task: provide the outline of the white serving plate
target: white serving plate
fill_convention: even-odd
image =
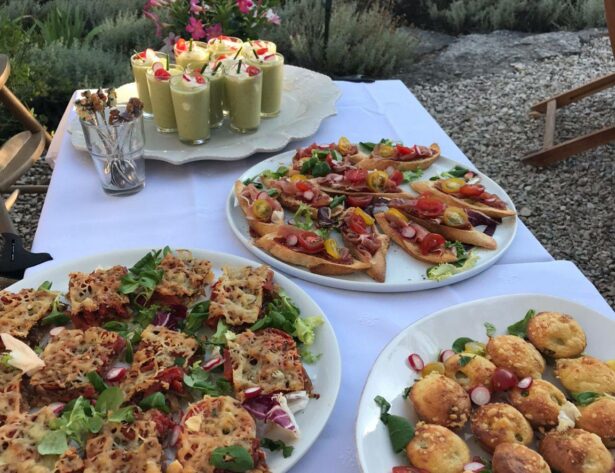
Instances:
[[[301,431],[301,437],[294,445],[294,453],[288,458],[283,458],[280,452],[270,452],[266,450],[268,465],[273,473],[284,473],[299,461],[317,439],[332,412],[339,390],[341,379],[341,362],[338,344],[333,328],[323,312],[313,299],[285,276],[275,273],[274,280],[294,301],[301,311],[302,316],[314,316],[321,315],[325,321],[318,329],[315,343],[309,348],[315,353],[322,353],[320,360],[313,364],[305,366],[314,386],[314,392],[320,394],[320,399],[311,399],[306,409],[295,415]],[[37,287],[44,281],[52,281],[54,290],[68,291],[68,274],[74,271],[89,272],[99,267],[109,267],[115,265],[131,266],[151,249],[132,249],[95,255],[56,265],[40,271],[9,287],[9,291],[17,291],[23,288]],[[221,267],[227,265],[234,266],[259,265],[259,263],[233,255],[196,249],[191,249],[195,257],[209,260],[216,275],[221,274]]]
[[[494,235],[498,247],[495,251],[476,248],[472,250],[480,257],[475,267],[439,282],[426,279],[426,271],[431,265],[412,258],[392,241],[387,256],[387,270],[385,283],[376,282],[364,273],[358,273],[342,276],[327,276],[315,274],[303,267],[288,264],[270,255],[253,244],[246,218],[237,204],[232,189],[227,202],[226,214],[231,228],[239,240],[253,253],[268,264],[291,275],[319,284],[337,288],[369,292],[399,292],[424,290],[447,285],[462,281],[476,275],[490,267],[501,257],[511,244],[517,231],[517,217],[506,218],[498,227]],[[282,164],[289,166],[295,151],[289,151],[264,160],[254,166],[237,178],[242,181],[257,175],[267,169],[275,169]],[[459,163],[441,156],[423,175],[422,181],[450,169]],[[478,173],[481,177],[481,183],[485,186],[487,191],[494,193],[501,197],[510,209],[515,209],[513,202],[501,187],[482,173]],[[400,186],[405,190],[411,192],[408,184]],[[287,211],[287,217],[291,215]]]
[[[194,146],[187,145],[180,142],[176,134],[162,134],[157,132],[153,120],[144,120],[145,138],[145,157],[174,164],[183,164],[194,161],[205,160],[215,160],[230,161],[242,159],[258,152],[274,152],[283,148],[291,141],[305,138],[315,134],[324,119],[337,113],[335,104],[342,93],[329,77],[307,69],[285,65],[282,108],[279,116],[262,120],[259,130],[252,134],[238,134],[230,131],[227,118],[221,128],[212,130],[211,138],[206,144]],[[69,126],[73,146],[77,149],[87,151],[84,136],[78,120],[74,119]],[[137,97],[135,82],[118,87],[118,103],[125,103],[131,97]]]
[[[373,399],[380,394],[392,404],[390,413],[405,416],[414,424],[418,421],[411,404],[402,398],[403,389],[413,384],[418,375],[408,367],[407,357],[412,353],[419,353],[426,362],[433,361],[442,348],[447,348],[459,337],[466,336],[479,341],[486,341],[484,322],[491,322],[496,326],[498,335],[506,333],[506,327],[522,319],[528,310],[562,312],[573,316],[585,330],[587,337],[587,353],[602,359],[612,359],[615,355],[611,336],[615,328],[615,321],[595,311],[574,302],[551,296],[536,294],[517,294],[483,299],[453,306],[430,315],[412,324],[395,337],[381,352],[370,371],[361,398],[357,415],[355,436],[358,457],[363,473],[376,473],[391,472],[392,466],[409,465],[404,453],[397,454],[393,452],[386,427],[379,420],[380,411]],[[488,456],[469,435],[468,427],[462,433],[470,448],[471,455]],[[550,374],[544,378],[551,382],[558,383]]]

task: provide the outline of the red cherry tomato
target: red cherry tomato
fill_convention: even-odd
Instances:
[[[187,50],[187,46],[186,42],[184,38],[179,38],[176,43],[176,49],[180,51],[185,51]]]
[[[371,204],[372,200],[373,200],[373,196],[368,195],[366,196],[347,196],[347,200],[346,200],[349,207],[357,207],[364,208]]]
[[[361,216],[354,213],[349,217],[347,222],[350,229],[357,234],[361,234],[365,233],[366,227],[365,222]]]
[[[304,192],[312,189],[310,185],[307,181],[303,180],[299,180],[295,182],[296,187],[299,191]]]
[[[312,232],[307,231],[298,235],[298,242],[304,252],[312,254],[320,252],[324,249],[324,242],[322,238],[318,235]]]
[[[366,181],[369,173],[368,170],[362,169],[353,169],[347,170],[344,174],[344,179],[351,184],[364,184]]]
[[[424,256],[435,250],[439,248],[444,244],[446,240],[442,235],[434,233],[428,233],[421,242],[421,251]]]
[[[462,196],[469,197],[476,197],[481,195],[484,191],[484,186],[477,184],[469,185],[471,184],[466,184],[459,189],[459,191]]]
[[[414,467],[408,466],[396,466],[392,468],[392,473],[428,473],[426,470]]]
[[[397,148],[398,155],[403,156],[411,154],[413,151],[413,149],[402,145],[396,145],[396,150]]]
[[[396,169],[392,173],[389,177],[395,184],[399,186],[403,181],[404,177],[402,172]]]
[[[440,216],[444,213],[446,206],[444,203],[434,198],[429,197],[425,196],[421,196],[417,201],[416,208],[421,216],[429,218],[434,217]]]

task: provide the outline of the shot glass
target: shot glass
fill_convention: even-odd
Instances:
[[[140,53],[133,54],[131,57],[131,64],[133,76],[136,84],[138,97],[143,103],[143,112],[144,118],[149,119],[153,118],[153,114],[149,91],[146,74],[147,70],[151,67],[154,62],[165,60],[167,54],[151,50],[147,50]]]
[[[262,88],[261,111],[261,116],[267,118],[278,116],[281,109],[284,74],[284,57],[278,53],[269,53],[260,56],[256,55],[251,58],[246,58],[247,63],[258,67],[262,70]]]
[[[261,118],[262,72],[260,68],[247,64],[241,60],[234,63],[230,64],[226,71],[225,80],[225,90],[229,108],[230,124],[231,130],[242,134],[255,132],[260,127]]]
[[[197,72],[189,74],[171,77],[170,86],[179,139],[184,143],[194,145],[204,144],[210,138],[210,88],[208,80]]]
[[[158,63],[155,63],[147,72],[147,78],[152,108],[153,109],[154,119],[158,132],[163,133],[173,133],[177,131],[177,127],[172,100],[170,88],[170,79],[174,76],[181,75],[183,71],[182,67],[174,64],[170,65],[168,70],[168,74],[157,73],[154,69]],[[161,71],[160,66],[156,70]]]

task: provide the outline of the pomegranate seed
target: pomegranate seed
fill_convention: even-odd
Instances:
[[[518,382],[517,387],[521,389],[528,389],[533,383],[533,379],[530,375],[530,377],[526,377],[522,379]]]
[[[464,465],[464,471],[479,472],[485,469],[485,465],[479,462],[471,462]]]
[[[314,192],[310,190],[303,192],[303,196],[307,201],[311,201],[314,197]]]
[[[65,406],[65,403],[59,402],[55,402],[50,404],[49,404],[48,408],[49,407],[55,415],[59,415],[63,410]]]
[[[441,352],[439,356],[439,361],[444,362],[449,358],[454,355],[455,355],[455,352],[451,349],[446,349]]]
[[[224,359],[221,357],[216,357],[211,359],[202,365],[203,370],[208,371],[210,371],[218,366],[222,365],[224,363]]]
[[[291,247],[296,245],[298,242],[298,238],[296,235],[290,234],[286,239],[286,244]]]
[[[497,368],[494,372],[492,376],[492,386],[494,391],[499,392],[506,391],[515,387],[519,381],[516,375],[511,371],[507,369],[503,368]]]
[[[108,381],[113,382],[120,381],[126,376],[127,370],[126,368],[122,367],[114,367],[109,370],[106,374],[105,379]]]
[[[60,326],[58,327],[54,327],[54,328],[50,330],[49,335],[53,337],[58,336],[65,328],[64,326]]]
[[[180,434],[181,432],[181,428],[179,425],[175,425],[172,430],[169,439],[169,445],[172,447],[176,445],[179,439]]]
[[[419,354],[413,353],[408,357],[408,361],[411,367],[414,371],[420,372],[424,367],[424,362],[420,356]]]
[[[262,392],[262,388],[257,386],[255,387],[251,387],[244,390],[244,395],[246,399],[250,399],[256,397]]]
[[[489,402],[491,398],[491,394],[489,390],[484,386],[476,386],[470,393],[470,397],[473,403],[479,406],[485,405]]]
[[[414,238],[416,234],[416,230],[411,226],[407,225],[400,230],[401,235],[405,238],[410,239]]]

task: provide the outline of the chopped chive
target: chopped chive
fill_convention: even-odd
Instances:
[[[190,53],[193,49],[193,40],[191,37],[189,44],[189,51]]]
[[[205,63],[201,69],[200,72],[200,74],[204,74],[204,73],[208,66],[208,63]]]
[[[219,62],[218,63],[213,70],[212,75],[215,75],[219,68],[221,67],[222,63],[221,61]]]
[[[169,54],[166,54],[166,70],[168,71],[170,67],[170,66],[169,62],[170,58]]]
[[[237,70],[237,74],[239,74],[241,69],[242,64],[242,60],[240,59],[238,62]]]
[[[254,48],[253,47],[252,51],[257,60],[259,60],[260,59],[258,55],[258,54]]]
[[[234,56],[233,59],[236,59],[241,52],[243,47],[244,46],[240,47]]]

